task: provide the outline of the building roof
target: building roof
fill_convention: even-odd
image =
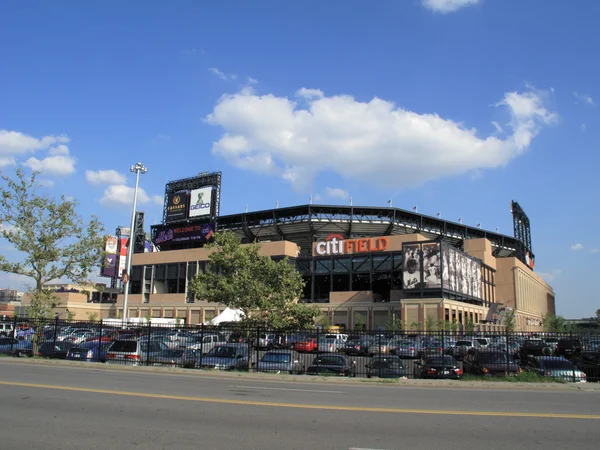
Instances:
[[[302,205],[221,216],[216,219],[218,230],[228,230],[237,234],[245,241],[270,241],[287,240],[300,245],[302,255],[310,255],[312,251],[312,243],[325,238],[331,234],[339,234],[347,238],[413,234],[417,233],[433,240],[443,240],[458,248],[462,248],[464,239],[484,238],[490,241],[494,249],[494,255],[500,257],[517,256],[520,242],[513,237],[454,222],[401,209],[385,207],[341,206],[327,205]],[[163,225],[156,225],[152,227],[159,229]],[[188,223],[193,222],[188,220],[180,223]]]

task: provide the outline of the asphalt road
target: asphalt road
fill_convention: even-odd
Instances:
[[[48,365],[23,363],[0,359],[0,448],[89,449],[106,448],[117,449],[305,449],[400,449],[408,448],[479,449],[530,449],[534,447],[557,449],[597,449],[600,423],[600,391],[531,391],[503,389],[465,389],[409,387],[386,384],[263,381],[242,376],[214,377],[170,373],[63,365]]]

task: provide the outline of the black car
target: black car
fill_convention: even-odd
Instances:
[[[585,373],[588,381],[600,381],[600,351],[583,351],[575,356],[572,360],[579,370]]]
[[[519,366],[515,363],[505,351],[497,350],[473,350],[467,353],[463,361],[463,367],[464,373],[479,375],[516,375],[520,370]]]
[[[384,355],[374,355],[366,365],[367,373],[368,378],[376,377],[381,378],[402,378],[406,377],[406,369],[402,361],[398,356]]]
[[[351,376],[355,376],[356,374],[355,362],[350,360],[348,357],[340,353],[321,353],[316,356],[311,365],[306,372],[307,375],[328,375]]]
[[[437,355],[428,357],[421,361],[416,363],[417,365],[417,369],[420,369],[420,377],[423,378],[448,379],[457,379],[462,376],[463,372],[457,360],[453,357],[449,355]]]
[[[549,351],[551,351],[545,342],[541,339],[528,339],[523,342],[519,350],[519,358],[523,361],[527,360],[529,357],[538,356],[542,356]]]
[[[38,356],[49,358],[60,359],[66,359],[68,352],[71,348],[76,346],[76,344],[70,341],[58,341],[55,343],[52,341],[46,341],[41,344],[38,349]]]
[[[582,345],[581,340],[577,339],[566,338],[562,338],[558,340],[556,348],[556,356],[563,356],[569,358],[573,356],[582,352]]]

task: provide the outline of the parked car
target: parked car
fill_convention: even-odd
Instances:
[[[311,337],[312,338],[305,338],[297,342],[294,346],[294,350],[298,351],[299,352],[313,352],[317,351],[317,341],[316,339]]]
[[[13,323],[7,322],[0,322],[0,337],[12,337],[13,335],[13,329],[14,331]]]
[[[197,335],[195,337],[191,338],[184,344],[185,348],[193,350],[201,350],[205,354],[209,352],[213,348],[218,345],[226,344],[226,341],[222,334],[213,333],[215,334],[211,334]]]
[[[396,348],[395,345],[395,341],[391,339],[387,338],[386,339],[382,338],[381,339],[377,337],[371,341],[371,343],[368,348],[367,352],[369,355],[382,354],[390,354],[391,350]]]
[[[345,347],[345,343],[343,340],[334,338],[324,338],[319,341],[317,349],[318,352],[340,352]]]
[[[479,375],[516,375],[520,370],[519,366],[513,361],[505,351],[491,349],[479,350],[471,349],[463,359],[463,369],[464,373]]]
[[[258,338],[258,344],[254,338],[253,340],[253,347],[260,349],[272,349],[274,346],[275,340],[277,336],[275,333],[261,333]]]
[[[184,366],[184,358],[185,348],[168,348],[159,353],[154,353],[150,359],[149,364],[155,366]]]
[[[418,353],[416,343],[412,341],[402,341],[394,345],[389,352],[393,355],[399,356],[401,358],[415,359],[418,357]]]
[[[381,378],[406,378],[406,369],[402,361],[398,356],[390,355],[375,355],[366,363],[367,375],[368,378],[376,377]]]
[[[262,372],[283,372],[293,374],[301,374],[305,372],[305,366],[301,359],[301,355],[293,350],[287,350],[281,349],[279,350],[272,350],[266,352],[257,364],[257,371]]]
[[[222,344],[214,347],[201,359],[201,368],[211,368],[223,370],[248,370],[249,364],[248,348],[246,345],[232,344]]]
[[[447,355],[438,355],[434,356],[430,356],[416,363],[416,367],[419,371],[419,376],[422,378],[449,379],[458,379],[463,375],[463,371],[458,361],[453,356]]]
[[[67,354],[70,348],[74,347],[76,345],[72,342],[68,342],[57,341],[55,344],[53,340],[41,343],[38,349],[38,356],[49,358],[60,359],[66,359]]]
[[[541,376],[557,378],[569,382],[586,382],[587,380],[586,374],[578,368],[570,361],[562,357],[544,356],[539,357],[533,357],[528,359],[525,365],[525,370],[536,372]]]
[[[546,337],[543,339],[546,345],[546,347],[550,348],[553,355],[556,354],[556,350],[558,343],[559,339],[555,337]]]
[[[536,356],[542,356],[547,352],[551,351],[547,346],[545,342],[541,339],[526,339],[521,345],[519,352],[519,357],[521,361],[526,361],[528,358]]]
[[[93,341],[89,342],[84,342],[73,347],[68,350],[66,357],[67,360],[72,360],[90,362],[105,362],[107,350],[112,344],[112,342],[108,343],[104,342]]]
[[[18,357],[25,356],[32,356],[33,354],[31,341],[27,340],[19,340],[9,337],[0,337],[0,354],[4,354],[11,355]]]
[[[584,350],[573,358],[573,361],[577,368],[585,373],[588,381],[600,381],[600,350],[592,351],[586,351]]]
[[[348,339],[345,344],[341,351],[348,355],[360,355],[366,353],[369,344],[369,340],[358,338],[360,337],[354,337]]]
[[[69,341],[75,343],[73,344],[78,344],[85,341],[89,339],[98,338],[98,333],[91,330],[76,330],[67,337],[64,338],[63,341]]]
[[[556,348],[556,355],[558,356],[571,357],[582,352],[582,344],[580,339],[562,338],[558,342]]]
[[[106,356],[106,363],[111,364],[121,364],[142,365],[153,359],[158,354],[167,349],[166,345],[160,342],[152,341],[148,342],[143,339],[138,340],[117,340],[113,342],[107,351]]]
[[[350,376],[356,376],[356,365],[355,361],[351,361],[347,356],[340,353],[323,353],[317,355],[306,372],[309,375],[327,375]]]
[[[468,352],[470,350],[474,347],[472,340],[457,340],[455,346],[452,351],[452,356],[457,360],[462,360]]]
[[[441,355],[444,353],[444,349],[442,343],[438,341],[429,341],[419,352],[418,357],[421,359],[426,359],[427,357]]]

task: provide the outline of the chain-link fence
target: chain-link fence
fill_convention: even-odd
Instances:
[[[100,363],[266,372],[326,376],[459,379],[498,376],[513,376],[571,382],[600,381],[600,331],[585,333],[476,333],[445,331],[380,331],[275,330],[266,328],[168,325],[146,323],[113,325],[101,321],[39,320],[14,318],[0,323],[0,354],[25,357],[52,358]]]

